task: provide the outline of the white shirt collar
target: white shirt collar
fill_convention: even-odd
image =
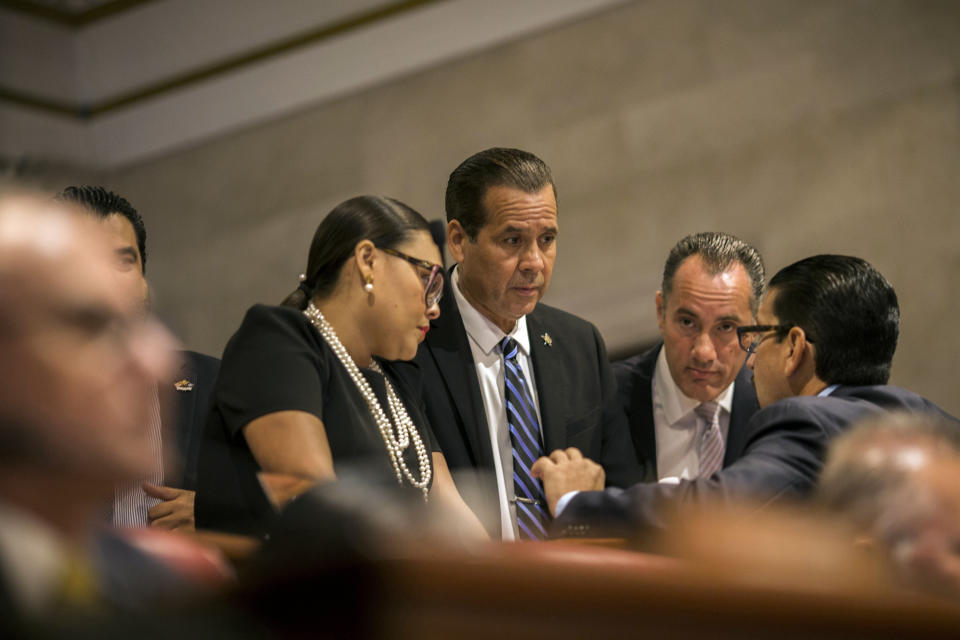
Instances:
[[[498,345],[507,334],[516,341],[522,354],[526,356],[530,356],[530,344],[525,315],[519,319],[510,333],[506,334],[495,324],[467,301],[460,289],[459,282],[459,264],[453,270],[451,286],[466,332],[470,338],[481,350],[485,354],[489,355]]]
[[[665,347],[661,347],[657,360],[654,381],[659,398],[662,403],[665,417],[670,425],[675,424],[691,412],[699,405],[700,401],[686,396],[675,383],[670,372],[665,353]],[[732,409],[734,383],[730,383],[719,395],[715,400],[723,410],[730,414]]]
[[[25,610],[35,612],[43,609],[51,603],[54,593],[62,578],[69,547],[67,540],[57,531],[32,514],[12,504],[0,502],[0,557],[6,578],[9,582],[14,596]]]

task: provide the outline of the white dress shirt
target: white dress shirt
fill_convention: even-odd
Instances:
[[[529,385],[538,422],[542,423],[530,352],[530,344],[525,317],[520,318],[510,333],[506,334],[490,320],[483,315],[466,300],[459,288],[459,267],[455,267],[452,276],[452,289],[467,335],[480,386],[489,432],[497,482],[503,540],[514,540],[517,536],[515,493],[513,477],[513,452],[503,395],[504,383],[503,358],[498,345],[507,334],[516,341],[519,347],[517,359]]]
[[[674,482],[678,479],[693,479],[699,476],[700,465],[698,444],[703,431],[711,427],[693,411],[701,402],[685,395],[675,383],[669,369],[664,349],[661,348],[652,381],[653,414],[656,440],[658,479],[662,481]],[[713,400],[721,406],[718,417],[721,433],[725,443],[728,434],[734,387],[732,383]]]
[[[148,510],[162,501],[147,495],[142,486],[143,481],[159,486],[164,484],[164,467],[162,427],[159,399],[156,386],[154,392],[150,401],[147,425],[153,462],[153,467],[149,475],[139,480],[131,481],[115,487],[112,516],[111,520],[113,525],[119,527],[145,527],[149,525]]]

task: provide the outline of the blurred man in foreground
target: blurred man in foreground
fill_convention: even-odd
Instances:
[[[954,599],[960,597],[960,428],[940,417],[892,413],[867,419],[836,439],[831,445],[816,492],[817,502],[829,512],[853,525],[863,545],[874,547],[887,557],[901,581],[908,586]]]
[[[629,489],[600,491],[603,471],[576,451],[556,451],[536,463],[533,474],[543,479],[549,506],[557,515],[555,532],[561,535],[596,535],[612,528],[622,535],[651,525],[662,526],[661,511],[665,502],[686,501],[690,502],[744,498],[765,502],[806,496],[816,483],[828,442],[855,421],[878,412],[897,409],[943,414],[935,405],[912,392],[887,384],[899,333],[899,307],[893,288],[879,272],[860,258],[820,254],[785,267],[770,280],[769,289],[758,313],[759,325],[737,328],[741,347],[747,352],[761,410],[752,418],[742,436],[726,444],[738,461],[711,476],[668,486],[639,484]]]
[[[12,601],[16,610],[38,613],[59,605],[102,603],[123,605],[149,599],[148,592],[162,591],[175,583],[177,578],[114,536],[91,533],[119,483],[142,477],[153,461],[146,421],[156,382],[167,374],[173,342],[165,330],[138,309],[133,309],[115,285],[106,240],[96,224],[66,210],[66,206],[27,195],[0,195],[0,471],[0,600]]]

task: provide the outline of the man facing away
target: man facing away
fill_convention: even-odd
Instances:
[[[743,241],[726,233],[706,232],[686,236],[672,248],[664,266],[662,285],[654,299],[662,342],[645,353],[613,364],[620,400],[626,412],[638,460],[645,466],[645,481],[703,478],[736,460],[726,443],[730,437],[737,438],[759,406],[744,362],[747,354],[739,348],[736,328],[753,323],[764,287],[764,266],[758,251]]]
[[[752,417],[743,434],[726,444],[738,461],[706,478],[680,481],[677,485],[641,484],[624,491],[600,490],[601,468],[575,451],[557,451],[539,460],[532,473],[543,479],[550,509],[561,512],[555,523],[558,534],[632,533],[646,526],[660,526],[664,503],[751,499],[765,504],[784,498],[799,498],[808,495],[817,480],[828,443],[855,421],[869,415],[896,409],[945,415],[937,406],[913,392],[887,384],[899,333],[899,308],[894,289],[875,268],[860,258],[836,255],[817,255],[784,267],[772,279],[758,314],[758,325],[737,328],[741,347],[747,354],[761,410]]]
[[[576,446],[603,464],[609,483],[624,487],[640,479],[642,473],[634,457],[625,419],[616,402],[615,384],[602,339],[593,325],[570,314],[539,303],[548,286],[556,257],[559,227],[555,186],[548,166],[531,152],[493,147],[469,157],[451,173],[446,189],[447,247],[454,261],[438,319],[434,320],[415,360],[421,369],[424,407],[462,495],[484,521],[491,536],[507,540],[544,538],[550,519],[539,482],[530,476],[530,467],[543,451]]]
[[[116,487],[111,519],[114,525],[126,527],[156,526],[169,529],[194,529],[195,468],[198,448],[219,363],[218,359],[189,351],[176,353],[178,362],[169,380],[163,380],[154,391],[147,420],[153,451],[153,464],[147,477]],[[148,286],[145,277],[146,249],[146,230],[141,216],[126,199],[99,186],[70,186],[57,197],[94,216],[107,239],[114,283],[134,312],[146,314],[149,308]],[[160,409],[161,397],[174,407],[170,416],[176,428],[163,428]],[[176,450],[182,473],[173,473],[167,461]]]

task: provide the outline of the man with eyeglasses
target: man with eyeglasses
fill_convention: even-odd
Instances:
[[[550,170],[540,158],[519,149],[491,148],[473,155],[452,171],[446,189],[447,247],[456,264],[450,272],[439,318],[431,320],[431,328],[415,357],[423,377],[423,398],[428,417],[460,492],[495,540],[546,538],[550,519],[539,482],[530,476],[529,468],[544,451],[574,446],[604,465],[609,483],[625,487],[641,479],[641,470],[633,455],[627,424],[616,402],[615,384],[601,336],[593,325],[572,315],[539,303],[548,287],[557,250],[558,222],[556,191]]]
[[[663,270],[662,286],[655,296],[656,313],[662,342],[644,353],[613,364],[620,401],[626,412],[638,460],[645,466],[645,481],[671,481],[707,476],[736,460],[725,446],[729,437],[737,438],[758,407],[748,370],[744,366],[745,355],[737,345],[737,327],[753,323],[764,287],[764,267],[760,255],[752,246],[729,234],[716,232],[690,234],[678,242],[670,251]]]
[[[550,509],[562,511],[554,522],[560,535],[596,535],[604,533],[630,534],[649,526],[663,526],[662,509],[666,503],[737,499],[753,499],[765,505],[780,499],[805,497],[812,490],[822,467],[825,449],[832,438],[863,417],[890,410],[936,413],[958,422],[918,394],[887,384],[899,332],[899,307],[894,290],[879,272],[861,258],[820,254],[785,267],[770,280],[769,289],[758,313],[758,325],[738,327],[739,341],[748,358],[761,410],[752,417],[744,433],[726,444],[738,461],[707,478],[680,481],[679,485],[641,484],[626,490],[599,491],[602,474],[592,461],[558,452],[539,460],[532,472],[543,479]]]

